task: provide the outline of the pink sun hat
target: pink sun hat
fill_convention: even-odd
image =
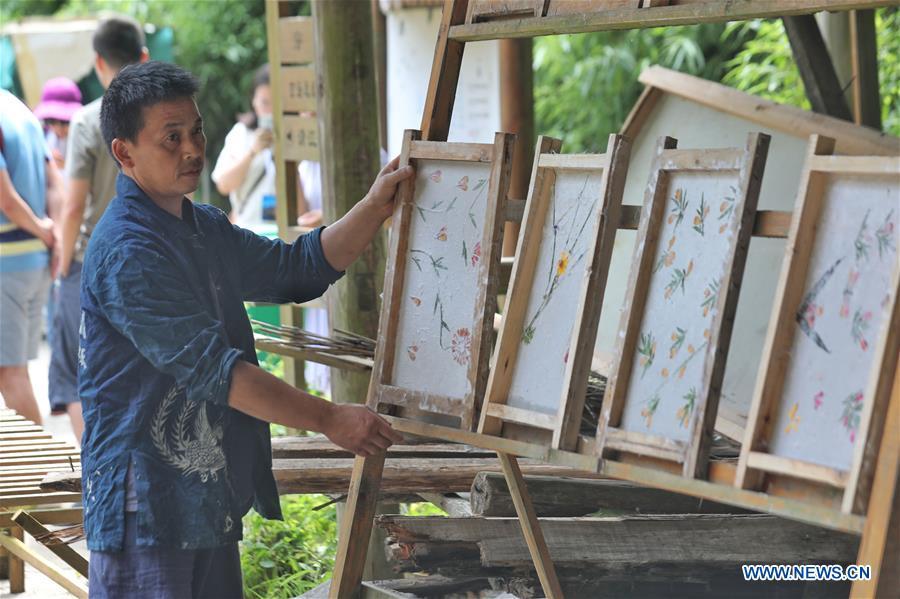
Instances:
[[[33,113],[41,120],[52,119],[66,122],[70,121],[75,112],[82,107],[82,95],[76,84],[70,79],[63,77],[57,77],[47,81],[43,89],[41,99]]]

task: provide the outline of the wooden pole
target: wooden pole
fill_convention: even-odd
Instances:
[[[318,87],[322,90],[319,99],[319,118],[323,208],[325,223],[334,222],[350,210],[366,194],[380,169],[376,73],[373,46],[372,14],[370,10],[349,10],[340,2],[316,1],[313,6],[315,20]],[[331,326],[374,338],[377,334],[379,313],[378,300],[382,284],[385,255],[385,240],[380,234],[361,257],[348,268],[345,276],[327,293]],[[364,373],[332,370],[332,396],[340,402],[364,403],[370,378]]]
[[[877,36],[875,24],[875,10],[870,9],[850,11],[851,63],[853,82],[852,87],[854,122],[881,130],[881,103],[879,81],[877,49]]]
[[[786,34],[789,40],[794,58],[804,84],[806,94],[810,101],[813,111],[846,120],[853,121],[833,64],[817,21],[813,15],[783,17]]]
[[[525,199],[529,186],[534,146],[534,108],[533,95],[532,38],[506,39],[500,41],[500,81],[501,127],[502,131],[516,134],[509,193],[509,197],[521,200]],[[519,232],[519,224],[507,222],[505,226],[502,256],[514,256]]]
[[[387,148],[387,72],[387,54],[386,21],[385,14],[380,10],[379,0],[371,0],[373,24],[374,45],[378,99],[379,137],[380,148]]]
[[[542,531],[516,457],[498,451],[498,457],[501,463],[516,511],[523,534],[545,595],[549,599],[562,599],[563,595],[559,581]]]
[[[316,1],[313,5],[319,94],[318,107],[320,134],[322,197],[325,223],[331,223],[344,215],[366,194],[380,169],[378,82],[372,10],[349,10],[342,2]],[[374,338],[377,334],[379,315],[379,298],[383,282],[386,251],[384,234],[380,233],[361,256],[348,268],[344,277],[327,294],[330,326]],[[368,372],[331,369],[331,396],[338,402],[365,403],[370,377]],[[366,575],[375,578],[391,578],[383,550],[361,552]],[[356,519],[355,500],[351,494],[346,513],[339,509],[342,522],[352,526]],[[370,534],[375,505],[363,508],[369,521],[366,535]],[[374,537],[365,536],[373,546],[384,545],[381,531]],[[358,534],[362,528],[357,524],[354,534],[357,544],[368,545]],[[373,501],[377,499],[381,473],[374,483]],[[345,536],[350,532],[343,527],[340,543],[350,542]],[[360,586],[357,579],[352,588]]]
[[[268,54],[270,69],[270,87],[272,94],[273,124],[277,139],[283,129],[284,99],[281,95],[281,51],[280,18],[293,16],[290,3],[279,0],[267,0],[265,5]],[[292,240],[291,227],[296,224],[297,182],[297,162],[286,160],[283,146],[279,138],[273,146],[273,156],[276,166],[276,218],[279,236],[283,239]],[[297,388],[305,388],[304,361],[283,356],[284,372],[284,380]],[[302,309],[294,304],[281,305],[279,311],[281,324],[289,326],[303,326]]]

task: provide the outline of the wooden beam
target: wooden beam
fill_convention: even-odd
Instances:
[[[853,119],[855,123],[871,127],[877,130],[881,130],[881,102],[878,67],[877,44],[877,34],[875,24],[875,10],[854,10],[850,12],[851,64],[853,75],[852,89],[853,103]]]
[[[554,477],[525,475],[525,482],[536,513],[542,517],[580,517],[601,511],[633,515],[665,513],[747,513],[743,509],[707,500],[610,479],[577,479],[569,477]],[[469,497],[472,515],[483,517],[514,517],[516,513],[505,478],[497,472],[481,472],[474,478]]]
[[[450,38],[455,41],[466,42],[496,39],[593,32],[598,31],[689,25],[701,23],[783,17],[787,15],[810,14],[825,10],[831,11],[870,8],[895,5],[895,0],[710,0],[702,2],[692,2],[670,6],[648,8],[626,7],[579,14],[503,20],[450,27]]]
[[[806,94],[815,112],[825,114],[852,122],[851,115],[827,47],[815,17],[809,14],[797,16],[787,16],[783,18],[784,27],[791,46],[793,55],[805,87]]]
[[[676,514],[666,515],[623,517],[539,519],[557,567],[602,568],[604,573],[629,570],[637,565],[646,566],[663,563],[671,566],[697,564],[709,569],[735,566],[746,563],[854,563],[858,541],[855,536],[765,515]],[[476,568],[525,567],[530,563],[530,553],[515,518],[468,518],[380,516],[376,523],[388,531],[396,556],[408,555],[410,547],[420,544],[436,550],[441,546],[474,547],[480,560]],[[408,564],[404,569],[416,569],[416,564]]]

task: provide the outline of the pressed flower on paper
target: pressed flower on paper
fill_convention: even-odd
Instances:
[[[872,312],[857,309],[854,314],[851,327],[851,335],[855,343],[859,345],[861,350],[866,351],[868,348],[868,342],[865,338],[865,334],[869,327],[872,316]]]
[[[463,176],[459,181],[456,186],[457,187],[463,191],[468,191],[468,180],[469,182],[468,176]]]
[[[718,280],[714,280],[709,283],[704,291],[704,298],[701,304],[704,317],[708,316],[709,312],[716,306],[718,299],[720,282]]]
[[[689,203],[686,197],[686,191],[682,188],[676,189],[676,190],[672,199],[673,206],[670,210],[670,214],[667,220],[669,224],[673,224],[675,229],[681,223],[688,208]]]
[[[685,341],[686,334],[686,330],[676,326],[676,330],[671,335],[672,344],[669,353],[670,359],[674,359]]]
[[[824,401],[824,392],[820,390],[813,397],[814,409],[817,410],[823,405]]]
[[[654,273],[660,270],[663,266],[667,267],[671,266],[675,259],[676,255],[675,251],[672,249],[676,241],[676,237],[674,234],[669,240],[666,250],[661,255],[653,269]]]
[[[680,288],[683,294],[685,293],[685,281],[691,273],[693,269],[693,260],[691,260],[686,268],[682,269],[674,269],[670,281],[666,286],[664,295],[666,299],[670,299],[675,291]]]
[[[860,422],[860,414],[862,410],[864,397],[862,391],[858,391],[847,396],[842,402],[843,408],[842,416],[839,418],[842,425],[848,432],[851,443],[855,442],[855,438]]]
[[[453,335],[451,341],[451,352],[454,360],[461,365],[465,365],[469,362],[471,350],[471,336],[468,328],[459,328]]]
[[[688,392],[683,396],[684,402],[678,411],[676,415],[679,420],[679,423],[682,428],[688,428],[689,420],[694,408],[697,396],[696,388],[692,386]]]
[[[881,226],[877,229],[875,234],[878,246],[879,260],[883,255],[896,249],[894,246],[894,231],[895,225],[892,219],[895,210],[890,210]]]
[[[411,361],[415,361],[417,356],[416,356],[419,349],[418,344],[412,344],[407,347],[407,352],[408,356]]]
[[[849,316],[850,304],[853,294],[854,287],[855,287],[859,278],[859,271],[854,268],[851,268],[848,275],[848,279],[842,293],[842,302],[839,314],[841,318],[846,318]]]
[[[644,418],[646,426],[649,429],[652,425],[652,420],[655,413],[658,408],[660,400],[660,396],[658,394],[654,394],[646,403],[645,407],[642,409],[641,414],[642,418]]]
[[[704,195],[702,193],[701,198],[700,205],[696,211],[693,221],[692,228],[702,236],[704,236],[706,218],[709,212],[709,205],[705,203]]]
[[[863,259],[868,260],[869,256],[869,249],[871,245],[870,239],[868,233],[868,227],[867,222],[871,209],[868,209],[863,219],[858,233],[854,243],[855,253],[857,263]]]
[[[789,412],[789,421],[784,430],[786,434],[797,431],[800,422],[800,418],[797,413],[799,408],[799,403],[794,403]]]
[[[440,182],[442,178],[442,171],[440,170],[436,170],[431,174],[429,178],[434,182]]]
[[[719,228],[719,234],[723,233],[729,227],[730,219],[733,213],[737,195],[739,194],[739,190],[735,186],[730,186],[731,194],[732,195],[724,197],[719,207],[719,211],[718,220],[722,222]]]
[[[656,348],[656,341],[651,333],[646,334],[640,334],[639,342],[637,350],[639,355],[640,355],[639,364],[642,367],[641,378],[652,365],[655,358]]]

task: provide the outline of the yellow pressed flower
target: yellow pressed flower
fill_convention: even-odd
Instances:
[[[661,373],[662,377],[667,378],[668,378],[669,374],[669,370],[667,368],[663,368],[661,371]]]
[[[560,277],[566,272],[569,262],[570,255],[568,251],[563,251],[557,263],[556,272],[556,276]]]

